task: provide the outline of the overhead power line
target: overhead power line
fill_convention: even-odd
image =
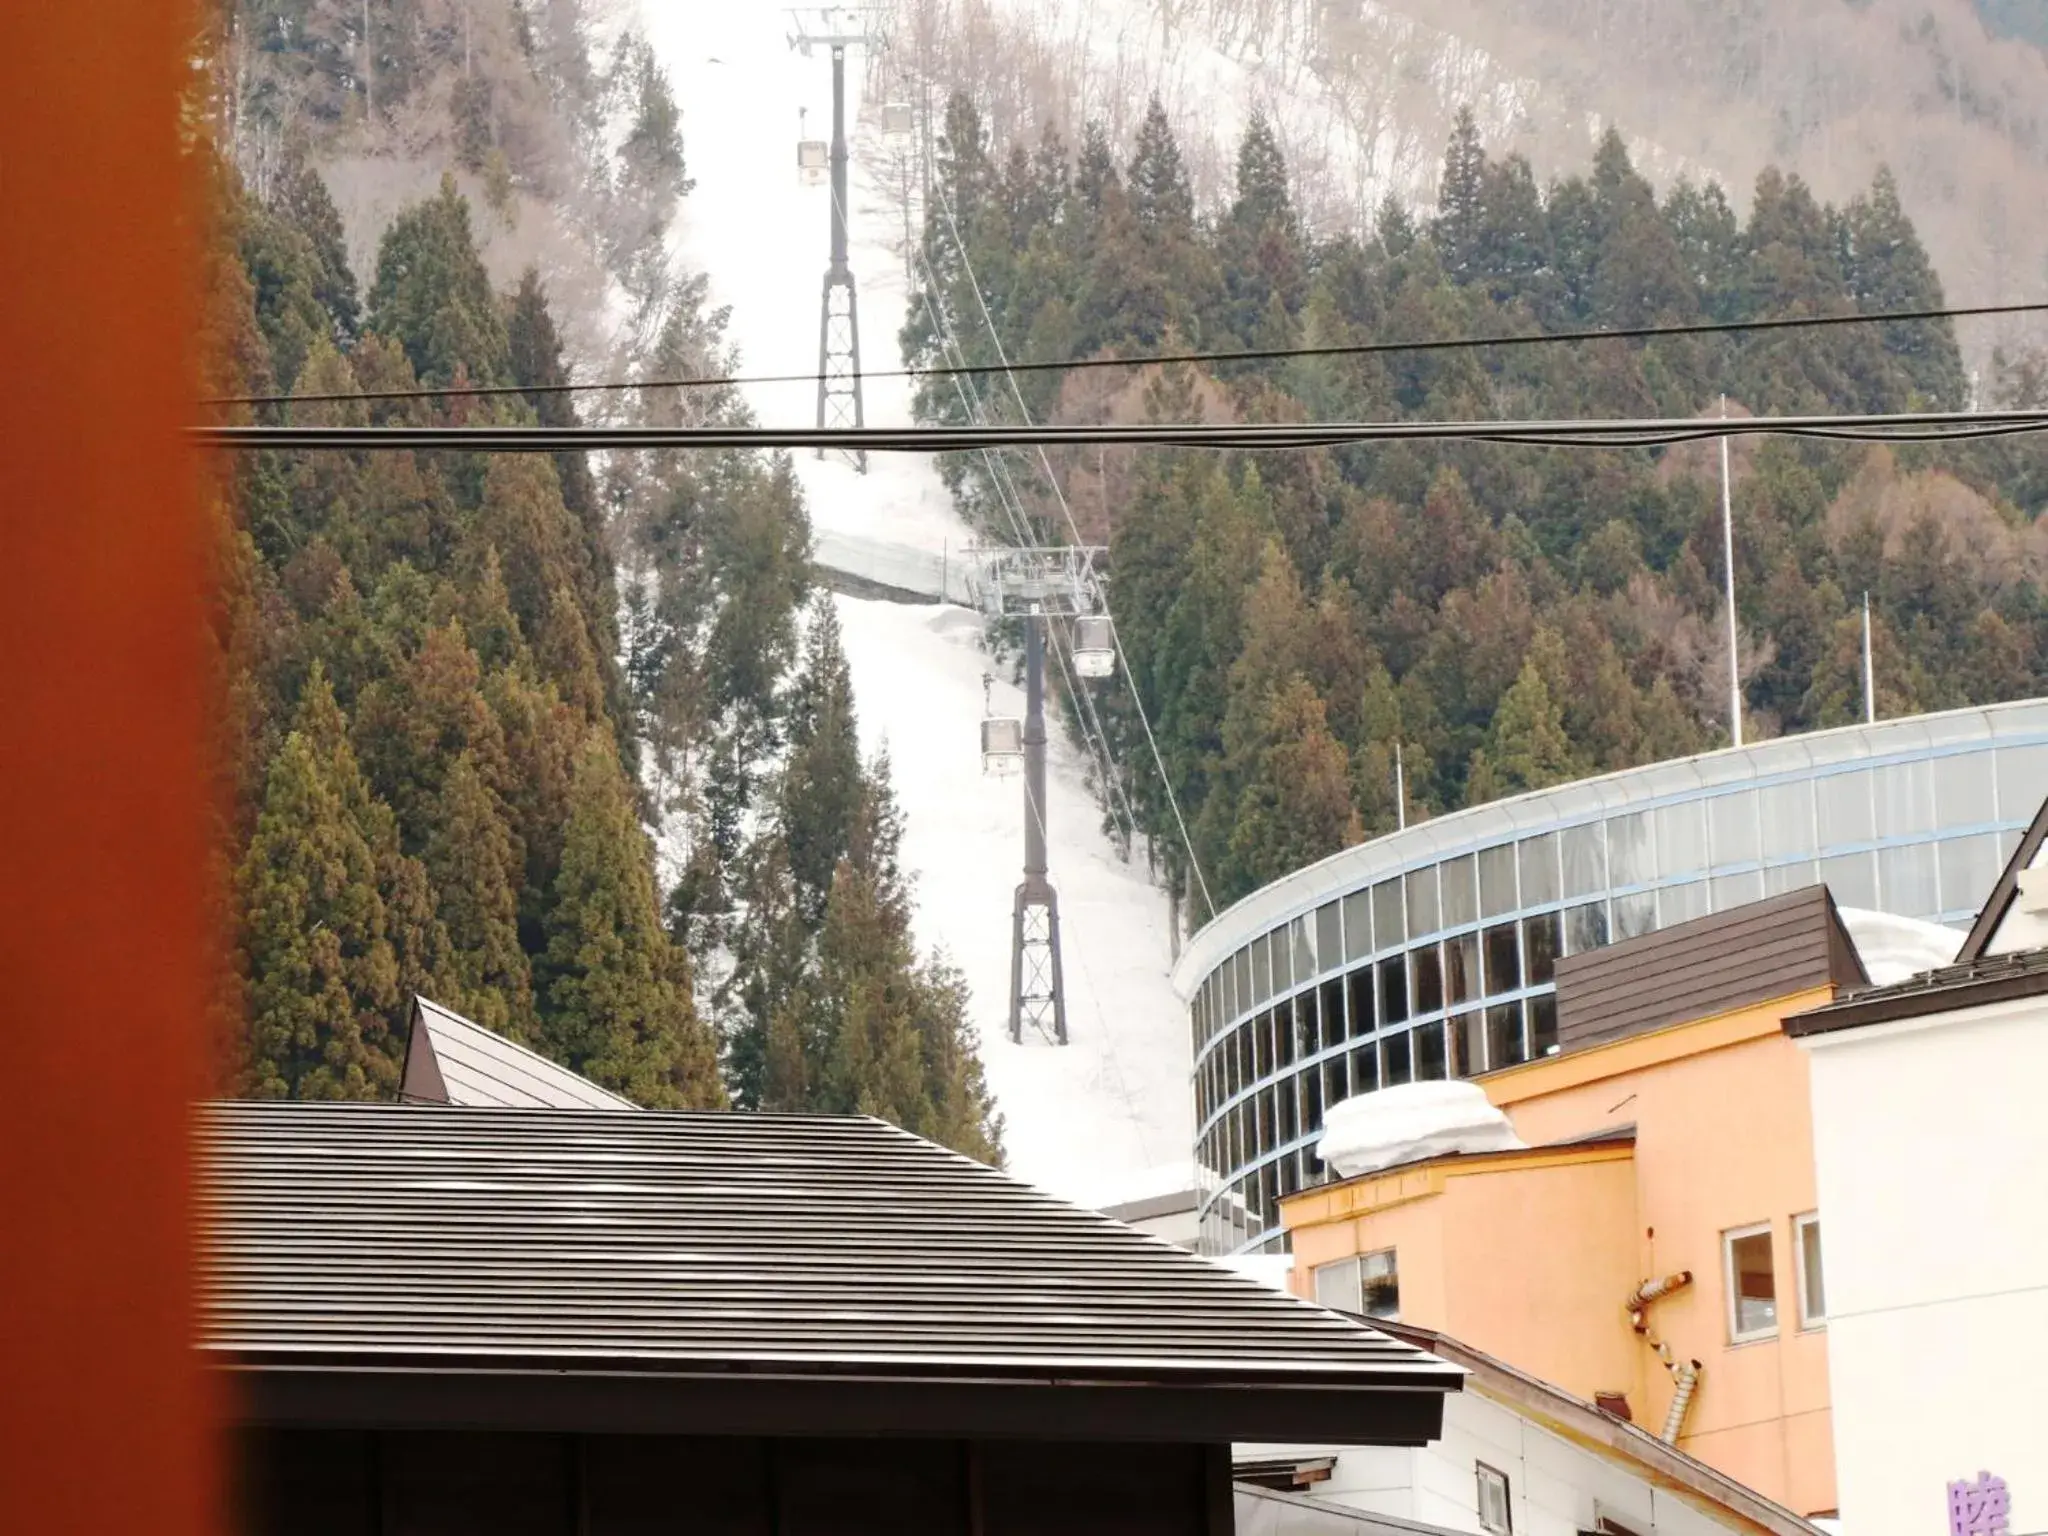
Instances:
[[[1202,364],[1224,365],[1249,362],[1442,352],[1614,340],[1644,340],[2048,313],[2047,302],[1835,315],[1778,317],[1741,321],[1510,334],[1414,341],[1392,341],[1220,351],[1205,351],[982,364],[965,363],[863,372],[862,379],[914,379]],[[525,385],[464,385],[361,392],[213,397],[201,403],[212,406],[313,404],[433,398],[475,398],[815,383],[816,371],[797,374],[730,375],[631,381],[616,380]]]
[[[213,425],[188,429],[197,444],[234,449],[370,451],[547,452],[671,449],[720,450],[811,449],[881,452],[941,453],[1012,447],[1185,447],[1224,450],[1290,450],[1381,442],[1462,441],[1510,445],[1605,448],[1656,447],[1724,438],[1771,435],[1840,441],[1917,442],[1963,441],[2048,430],[2048,409],[1761,417],[1570,420],[1251,423],[978,425],[865,429],[749,426],[403,427]]]

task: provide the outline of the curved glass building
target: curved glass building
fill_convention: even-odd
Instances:
[[[1313,1149],[1327,1104],[1412,1079],[1478,1075],[1555,1049],[1557,958],[1820,881],[1842,906],[1965,925],[2048,790],[2048,698],[1789,737],[1591,779],[1446,815],[1339,853],[1253,893],[1210,922],[1182,950],[1173,979],[1192,1016],[1202,1251],[1221,1253],[1281,1248],[1278,1199],[1325,1179]]]

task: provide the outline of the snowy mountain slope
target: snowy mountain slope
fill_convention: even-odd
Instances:
[[[865,747],[888,746],[907,823],[903,862],[916,881],[916,931],[922,944],[944,948],[967,975],[990,1083],[1005,1120],[1011,1169],[1059,1193],[1090,1201],[1160,1164],[1185,1162],[1191,1140],[1187,1021],[1169,986],[1167,904],[1139,867],[1122,863],[1102,833],[1078,745],[1056,737],[1049,766],[1048,821],[1052,874],[1061,896],[1071,1045],[1011,1044],[1006,1035],[1011,899],[1022,870],[1021,784],[981,776],[977,733],[989,660],[979,647],[980,619],[959,607],[901,605],[837,598]],[[714,303],[733,305],[731,331],[750,373],[801,373],[816,366],[820,282],[826,258],[828,191],[797,184],[798,109],[808,109],[807,135],[829,136],[830,61],[793,54],[785,40],[786,11],[763,0],[713,6],[642,0],[645,28],[683,103],[692,192],[675,235],[678,263],[709,274]],[[955,561],[971,539],[928,460],[883,454],[864,477],[839,460],[797,459],[818,540],[844,561],[868,546],[878,559],[906,548]],[[867,369],[894,369],[904,301],[901,207],[871,180],[886,169],[874,133],[856,140],[852,248]],[[815,419],[814,385],[749,386],[749,402],[763,422],[803,424]],[[871,425],[905,424],[911,416],[907,381],[870,380],[864,404]],[[1021,713],[1020,692],[1003,679],[992,685],[997,709]],[[862,69],[848,68],[849,112],[858,114]]]

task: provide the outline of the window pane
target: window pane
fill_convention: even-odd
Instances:
[[[1378,963],[1378,992],[1380,1007],[1379,1015],[1382,1026],[1397,1024],[1407,1019],[1409,1015],[1406,981],[1406,963],[1402,957],[1396,956]]]
[[[1551,982],[1555,975],[1555,966],[1560,950],[1561,922],[1559,913],[1549,913],[1524,920],[1524,951],[1526,963],[1526,983],[1532,986]]]
[[[1345,1056],[1339,1055],[1325,1062],[1323,1069],[1323,1096],[1327,1106],[1333,1106],[1344,1101],[1350,1094]]]
[[[1350,1077],[1352,1096],[1376,1091],[1380,1084],[1377,1049],[1374,1044],[1368,1043],[1353,1050],[1350,1057],[1351,1070]]]
[[[1996,835],[1984,834],[1979,836],[1951,839],[1939,844],[1938,860],[1942,910],[1948,913],[1973,913],[1980,909],[1996,880],[2001,867]]]
[[[1942,828],[1993,821],[1992,753],[1978,750],[1935,759],[1931,763],[1934,824]]]
[[[1297,1033],[1295,1022],[1295,1004],[1291,1001],[1281,1003],[1274,1011],[1273,1063],[1277,1069],[1284,1069],[1295,1061],[1295,1048]]]
[[[1453,1015],[1447,1025],[1450,1076],[1468,1077],[1484,1070],[1484,1045],[1480,1016],[1475,1013]]]
[[[1253,1050],[1253,1070],[1251,1075],[1254,1080],[1265,1077],[1273,1068],[1272,1033],[1272,1014],[1268,1012],[1259,1015],[1253,1023],[1251,1030]]]
[[[1515,910],[1517,906],[1515,848],[1511,843],[1482,850],[1478,855],[1481,917],[1493,917]]]
[[[1878,850],[1879,897],[1883,910],[1902,916],[1925,918],[1936,916],[1941,910],[1937,884],[1935,847],[1924,843]]]
[[[1765,893],[1762,871],[1749,870],[1733,874],[1714,876],[1710,883],[1712,911],[1723,912],[1762,899]]]
[[[1558,900],[1559,889],[1557,834],[1546,833],[1523,841],[1519,846],[1518,855],[1520,878],[1521,904],[1526,907]]]
[[[1369,1317],[1398,1320],[1399,1308],[1398,1276],[1394,1250],[1390,1249],[1362,1256],[1359,1262],[1363,1312]]]
[[[1520,1002],[1491,1006],[1486,1011],[1488,1070],[1495,1070],[1525,1061],[1527,1056],[1522,1033],[1523,1012]]]
[[[1610,819],[1607,824],[1610,877],[1615,887],[1639,884],[1654,878],[1656,872],[1648,816],[1643,812]]]
[[[1815,790],[1819,832],[1819,849],[1824,852],[1842,846],[1867,842],[1872,839],[1871,776],[1867,769],[1830,776],[1816,781]]]
[[[1649,933],[1656,928],[1656,898],[1653,892],[1641,892],[1614,898],[1612,906],[1612,937],[1617,942]]]
[[[1414,1012],[1419,1015],[1439,1011],[1444,1005],[1443,975],[1440,951],[1434,943],[1411,951],[1411,996]]]
[[[1407,918],[1409,935],[1415,937],[1437,932],[1441,926],[1438,917],[1437,869],[1434,865],[1408,873],[1406,880]]]
[[[1323,983],[1320,993],[1321,1048],[1327,1049],[1340,1045],[1346,1038],[1344,1015],[1344,985],[1342,979],[1333,979]]]
[[[1800,1254],[1802,1289],[1802,1323],[1810,1325],[1826,1318],[1820,1220],[1816,1217],[1799,1223]]]
[[[1286,1145],[1296,1140],[1301,1130],[1298,1121],[1298,1100],[1295,1082],[1289,1081],[1278,1085],[1275,1094],[1278,1122],[1276,1145]]]
[[[1439,1022],[1421,1024],[1413,1031],[1415,1060],[1415,1075],[1417,1080],[1441,1080],[1448,1076],[1444,1026]]]
[[[1320,1046],[1320,1029],[1318,1021],[1318,993],[1314,988],[1299,995],[1295,1001],[1296,1043],[1296,1059],[1304,1059],[1315,1054]]]
[[[1294,957],[1293,975],[1296,982],[1305,981],[1314,975],[1318,969],[1314,939],[1314,924],[1311,916],[1305,914],[1295,919],[1290,926]]]
[[[1265,939],[1262,935],[1248,947],[1251,959],[1252,1001],[1254,1006],[1261,1005],[1271,998],[1273,991],[1268,947]]]
[[[1537,1058],[1553,1054],[1558,1050],[1557,1000],[1555,993],[1546,993],[1527,1000],[1531,1056]]]
[[[1376,948],[1383,951],[1405,942],[1406,932],[1402,895],[1402,882],[1397,879],[1382,882],[1373,887],[1372,898]]]
[[[1655,825],[1654,840],[1661,873],[1669,875],[1704,870],[1707,866],[1707,849],[1704,808],[1697,800],[1659,808],[1654,814]]]
[[[1283,995],[1292,985],[1295,980],[1287,928],[1283,926],[1267,935],[1267,942],[1270,947],[1273,995]]]
[[[2028,822],[2048,797],[2048,746],[2032,746],[2000,746],[1995,753],[1995,774],[1998,802],[1998,820],[2009,823]]]
[[[1776,895],[1804,888],[1818,882],[1817,865],[1810,859],[1769,867],[1763,873],[1765,895]]]
[[[1383,1066],[1382,1079],[1386,1086],[1391,1087],[1409,1082],[1412,1076],[1413,1066],[1410,1036],[1405,1030],[1385,1037],[1381,1041]]]
[[[1445,861],[1440,867],[1442,894],[1442,921],[1447,928],[1475,922],[1478,916],[1478,908],[1475,863],[1471,854]]]
[[[1604,850],[1604,825],[1596,822],[1562,831],[1560,843],[1561,867],[1564,895],[1568,898],[1604,891],[1607,883]]]
[[[1657,893],[1659,927],[1669,927],[1708,914],[1708,888],[1705,881],[1695,881],[1687,884],[1663,888]]]
[[[1875,770],[1873,779],[1878,835],[1886,838],[1923,834],[1934,830],[1931,764],[1925,760],[1891,764]]]
[[[1761,857],[1757,797],[1753,792],[1743,791],[1719,796],[1707,802],[1711,863],[1714,867],[1753,862]]]
[[[1522,979],[1517,930],[1513,922],[1484,931],[1484,987],[1487,994],[1492,995],[1517,989],[1522,985]]]
[[[1369,964],[1350,972],[1345,980],[1349,1006],[1349,1038],[1357,1038],[1370,1034],[1375,1026],[1376,1012],[1373,995],[1373,968]]]
[[[1330,902],[1319,908],[1316,914],[1316,950],[1320,967],[1325,970],[1332,969],[1340,964],[1344,953],[1341,937],[1340,909],[1336,902]]]
[[[1777,1325],[1775,1289],[1770,1232],[1762,1231],[1739,1236],[1731,1235],[1727,1241],[1733,1332],[1738,1339],[1775,1331]]]
[[[1362,890],[1343,897],[1342,908],[1345,943],[1344,953],[1348,961],[1364,958],[1372,953],[1372,943],[1368,892]]]
[[[1810,779],[1797,782],[1769,785],[1757,790],[1756,799],[1761,824],[1763,856],[1766,860],[1813,854],[1815,846],[1814,787]]]
[[[1468,932],[1446,940],[1444,946],[1448,1000],[1454,1005],[1475,1000],[1480,994],[1479,961],[1479,937],[1477,933]]]
[[[1864,852],[1820,860],[1820,879],[1828,887],[1838,907],[1853,907],[1872,909],[1878,906],[1874,855]]]
[[[1573,908],[1565,913],[1565,928],[1566,954],[1578,955],[1603,946],[1610,940],[1606,902],[1597,901]]]

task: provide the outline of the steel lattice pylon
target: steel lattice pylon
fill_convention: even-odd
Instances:
[[[790,45],[808,57],[814,46],[829,49],[832,64],[833,116],[830,162],[830,256],[822,287],[817,407],[817,428],[861,428],[865,426],[861,381],[857,292],[848,257],[848,149],[845,120],[845,65],[847,48],[872,44],[864,10],[829,6],[815,11],[791,10]],[[820,30],[810,30],[805,19],[814,15]],[[865,451],[856,454],[858,466],[866,470]]]
[[[1025,751],[1025,876],[1014,897],[1010,1035],[1013,1043],[1021,1043],[1027,1026],[1054,1044],[1066,1045],[1067,1038],[1057,896],[1049,880],[1046,831],[1046,734],[1043,699],[1045,617],[1039,613],[1025,617],[1027,688],[1023,739]]]

